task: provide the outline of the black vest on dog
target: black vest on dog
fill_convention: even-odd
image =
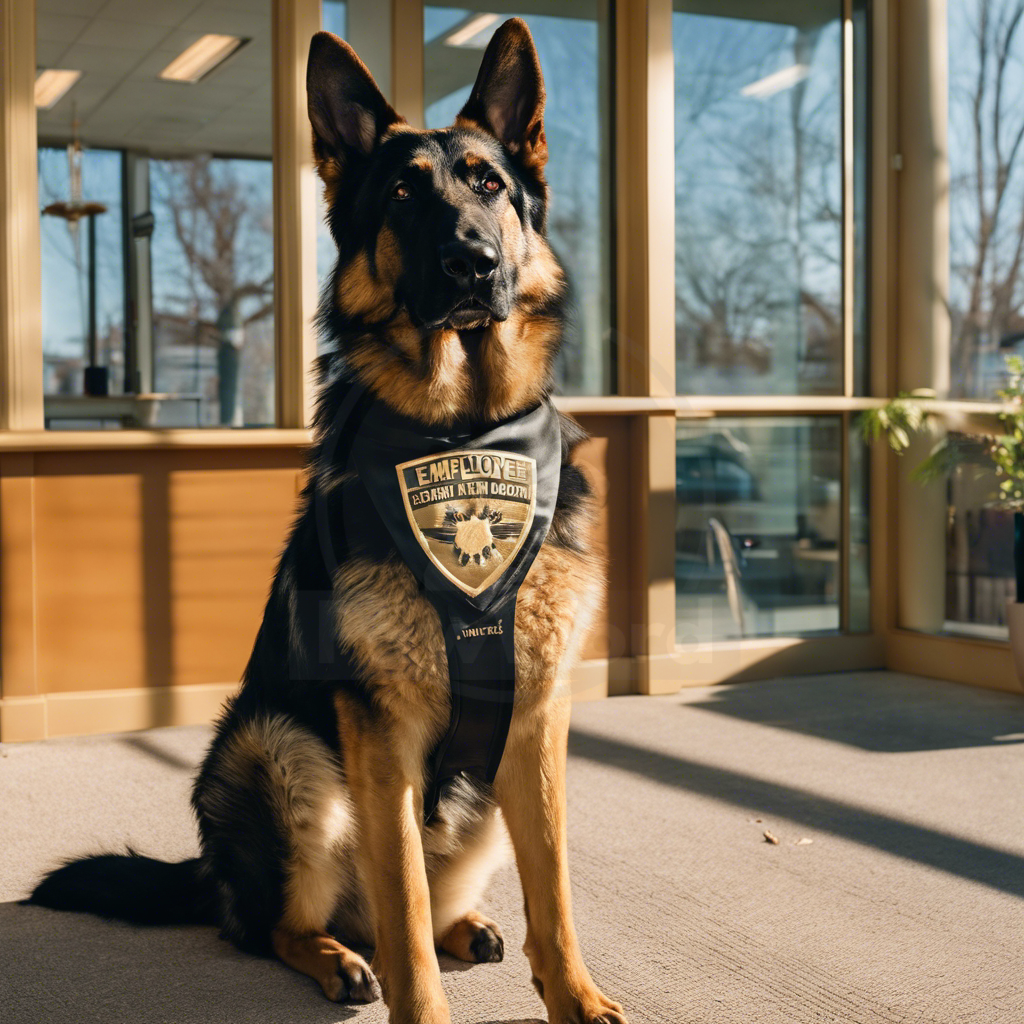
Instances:
[[[475,434],[457,430],[443,434],[398,414],[354,384],[345,431],[349,470],[354,468],[397,549],[439,614],[446,646],[451,693],[451,716],[448,730],[430,759],[430,777],[425,797],[424,816],[431,816],[447,785],[462,774],[490,785],[498,771],[512,715],[515,684],[514,624],[517,593],[547,535],[555,508],[561,469],[561,434],[558,415],[550,401]],[[358,512],[346,505],[346,517]]]

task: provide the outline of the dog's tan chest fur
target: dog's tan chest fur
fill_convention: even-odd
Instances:
[[[424,745],[435,743],[448,721],[450,704],[446,653],[438,613],[418,585],[410,569],[396,558],[380,564],[360,559],[347,563],[338,573],[335,582],[338,631],[342,644],[350,648],[375,690],[376,698],[399,720],[419,719],[423,724],[421,738]],[[546,544],[538,555],[520,589],[516,608],[515,637],[517,680],[516,706],[545,698],[565,676],[590,625],[600,595],[601,576],[599,559],[594,554],[576,552]]]

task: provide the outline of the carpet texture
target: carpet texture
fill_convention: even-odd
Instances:
[[[885,673],[828,676],[692,690],[670,698],[621,697],[575,707],[568,773],[571,863],[576,920],[586,958],[599,985],[625,1005],[633,1024],[845,1022],[1021,1023],[1024,1019],[1024,750],[1024,699]],[[275,962],[242,955],[205,928],[143,929],[6,902],[0,906],[0,1019],[5,1024],[116,1022],[190,1024],[286,1022],[380,1024],[387,1019],[381,1004],[356,1008],[327,1003],[314,983]],[[211,733],[198,727],[0,746],[0,901],[24,897],[40,873],[67,856],[128,844],[165,859],[191,856],[197,850],[188,805],[189,783]],[[516,875],[510,866],[497,876],[483,907],[505,928],[505,963],[470,966],[441,956],[454,1024],[519,1024],[544,1018],[521,949],[524,925]]]

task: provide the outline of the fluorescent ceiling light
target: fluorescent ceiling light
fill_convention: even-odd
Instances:
[[[481,13],[463,24],[450,33],[444,40],[445,44],[454,47],[466,47],[481,48],[486,45],[487,39],[480,40],[476,38],[488,28],[499,20],[499,15],[494,13]]]
[[[239,37],[228,35],[208,34],[203,36],[185,50],[161,71],[159,77],[162,79],[195,84],[248,41]]]
[[[62,98],[81,77],[81,71],[62,69],[47,69],[40,72],[35,82],[34,91],[35,107],[42,109],[50,109]]]
[[[746,86],[741,89],[742,96],[764,99],[794,86],[808,77],[810,70],[809,65],[799,64],[794,64]]]

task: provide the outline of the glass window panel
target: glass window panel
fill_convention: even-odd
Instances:
[[[106,209],[96,217],[98,362],[110,370],[108,394],[82,396],[88,286],[85,219],[79,219],[77,246],[66,223],[44,216],[42,231],[47,424],[52,427],[264,425],[274,418],[271,58],[271,5],[265,0],[234,0],[229,4],[186,5],[169,0],[103,6],[91,0],[67,0],[54,15],[37,19],[37,56],[40,68],[75,69],[81,74],[51,106],[38,109],[40,192],[43,203],[100,202]],[[213,33],[238,37],[245,43],[195,82],[169,81],[160,74],[201,36]],[[81,189],[72,188],[65,148],[74,141],[83,148]],[[96,38],[116,38],[117,46],[95,47]]]
[[[322,7],[322,26],[324,30],[331,32],[342,38],[346,37],[347,27],[347,5],[345,0],[323,0]]]
[[[194,398],[196,426],[256,426],[274,423],[273,235],[272,168],[270,161],[202,156],[188,159],[150,161],[151,203],[156,225],[152,237],[154,390]]]
[[[766,5],[760,21],[749,17],[752,5],[729,0],[713,5],[697,0],[675,0],[673,19],[675,74],[677,391],[684,394],[836,393],[842,389],[841,3]]]
[[[545,126],[550,155],[546,171],[552,194],[549,216],[549,236],[553,248],[568,270],[577,314],[565,338],[556,374],[561,391],[572,394],[602,394],[614,391],[610,337],[611,307],[608,177],[608,25],[606,5],[598,0],[583,0],[572,5],[557,6],[562,17],[509,11],[502,18],[520,13],[531,29],[543,69],[547,93]],[[445,42],[451,32],[489,8],[424,7],[425,52],[424,61],[425,120],[428,129],[449,126],[470,93],[486,43],[498,22],[493,22],[461,46]]]
[[[1024,147],[1016,145],[1024,131],[1024,25],[1017,0],[948,0],[949,61],[950,285],[951,339],[951,394],[955,397],[991,399],[1003,380],[1005,353],[1024,353]]]
[[[850,466],[849,514],[850,518],[848,599],[849,605],[849,631],[855,633],[871,632],[870,579],[870,466],[869,451],[862,438],[857,418],[851,417],[848,438]]]
[[[839,588],[841,417],[771,417],[677,422],[677,496],[676,535],[677,643],[688,643],[757,636],[800,635],[837,631],[840,627]]]
[[[1006,639],[1008,635],[1005,612],[1006,601],[1016,599],[1013,560],[1014,532],[1013,511],[997,505],[998,479],[991,468],[963,464],[951,474],[948,484],[949,511],[947,521],[945,631],[954,633],[978,635],[996,639]]]
[[[65,147],[39,146],[38,157],[40,206],[47,211],[41,218],[42,315],[44,366],[44,395],[83,395],[84,369],[89,364],[90,310],[90,287],[95,288],[96,365],[107,368],[110,394],[121,394],[124,390],[125,362],[125,272],[123,243],[122,154],[114,150],[89,149],[76,154]],[[76,161],[80,164],[81,201],[103,207],[94,217],[74,218],[69,207],[72,200],[72,165]],[[95,279],[91,280],[89,235],[91,219],[95,224]]]

